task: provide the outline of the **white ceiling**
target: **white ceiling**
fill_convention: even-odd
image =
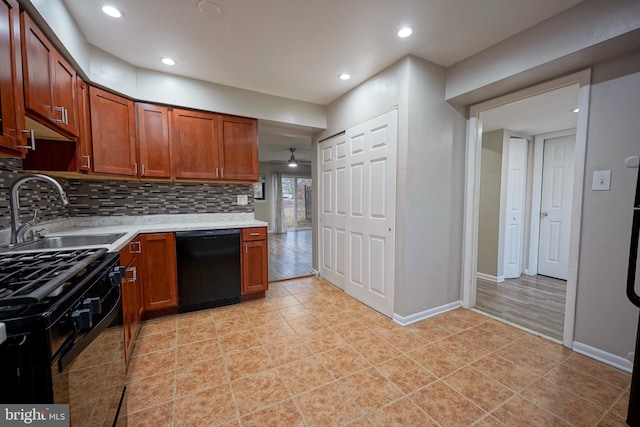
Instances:
[[[581,2],[580,0],[268,0],[62,0],[90,43],[136,66],[298,100],[326,105],[401,58],[411,54],[447,67]],[[290,157],[289,147],[296,147],[296,159],[311,161],[311,134],[309,130],[261,122],[259,128],[259,161],[285,161]],[[117,6],[125,13],[124,19],[116,20],[103,15],[99,7],[107,3]],[[403,25],[413,26],[414,33],[409,39],[398,39],[395,32]],[[158,60],[165,55],[177,60],[177,66],[167,67]],[[338,80],[338,75],[344,72],[351,73],[351,81]],[[202,13],[199,8],[208,11],[220,8],[220,15]]]
[[[479,113],[483,128],[483,132],[488,132],[499,129],[506,129],[530,135],[537,135],[567,129],[575,128],[577,123],[577,114],[573,111],[578,105],[579,86],[576,84],[527,98]]]
[[[580,0],[238,0],[63,0],[90,43],[138,67],[161,71],[279,96],[325,105],[409,53],[446,67],[453,64],[581,2]],[[99,7],[107,2],[124,11],[125,19],[115,20],[102,14]],[[198,3],[215,3],[222,10],[218,17],[199,12]],[[415,34],[407,39],[400,39],[394,34],[402,25],[412,25]],[[158,61],[161,56],[170,56],[177,60],[177,66],[168,68]],[[349,72],[353,78],[347,82],[337,79],[341,72]]]

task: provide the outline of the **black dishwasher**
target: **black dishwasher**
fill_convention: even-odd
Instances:
[[[240,229],[224,229],[181,232],[176,232],[176,241],[179,307],[179,312],[185,312],[238,303],[240,302],[241,282],[240,247]]]

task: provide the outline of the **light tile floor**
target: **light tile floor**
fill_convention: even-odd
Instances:
[[[439,425],[518,426],[585,425],[624,426],[630,375],[580,355],[561,346],[462,308],[403,328],[320,279],[306,278],[271,284],[265,299],[143,323],[129,369],[128,400],[128,426],[376,426],[434,426]]]

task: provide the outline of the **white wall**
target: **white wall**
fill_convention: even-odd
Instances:
[[[585,1],[518,34],[452,66],[447,71],[446,99],[465,104],[472,104],[540,82],[551,75],[556,76],[569,73],[597,62],[630,52],[637,48],[640,37],[640,3],[636,0],[585,0]]]
[[[579,259],[575,335],[576,341],[624,358],[634,351],[638,311],[625,297],[626,270],[628,263],[633,200],[638,169],[626,168],[623,163],[628,156],[640,155],[640,122],[638,116],[640,97],[640,53],[593,67],[589,116],[580,260]],[[612,170],[611,191],[591,191],[591,185],[593,170]]]
[[[462,237],[466,122],[463,116],[445,101],[445,69],[415,57],[409,57],[408,137],[406,169],[400,165],[398,195],[399,206],[398,213],[399,249],[396,255],[400,272],[397,276],[401,284],[396,294],[396,313],[403,317],[459,300],[461,296]]]
[[[322,136],[329,136],[398,106],[398,139],[395,302],[394,312],[403,317],[459,300],[460,293],[465,123],[464,117],[444,100],[445,69],[418,58],[410,56],[399,61],[327,106],[327,130]]]
[[[135,99],[243,116],[302,126],[320,130],[326,128],[326,118],[324,106],[222,85],[134,67],[130,64],[89,44],[61,0],[24,0],[20,0],[32,14],[37,11],[63,45],[57,44],[62,51],[68,53],[67,57],[79,66],[81,71],[94,83]],[[35,22],[43,22],[38,16]]]
[[[497,277],[502,269],[499,265],[499,245],[500,229],[499,225],[500,213],[501,179],[504,129],[482,134],[482,144],[479,205],[477,267],[478,272]]]

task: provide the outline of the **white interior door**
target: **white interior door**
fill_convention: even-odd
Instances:
[[[346,203],[347,275],[344,289],[348,294],[389,317],[393,315],[395,246],[396,165],[397,136],[397,109],[346,130]]]
[[[320,181],[319,186],[320,201],[319,236],[319,272],[321,277],[344,290],[346,272],[345,256],[346,246],[345,234],[346,206],[346,146],[345,133],[331,138],[319,144]]]
[[[538,274],[545,275],[566,280],[568,276],[568,264],[570,240],[570,227],[574,161],[575,135],[546,139],[544,143],[541,208],[539,249],[538,256]]]
[[[522,271],[522,259],[524,232],[524,220],[527,155],[527,140],[520,138],[511,137],[505,150],[506,170],[506,188],[504,232],[504,253],[503,274],[504,278],[515,278],[520,277]]]

